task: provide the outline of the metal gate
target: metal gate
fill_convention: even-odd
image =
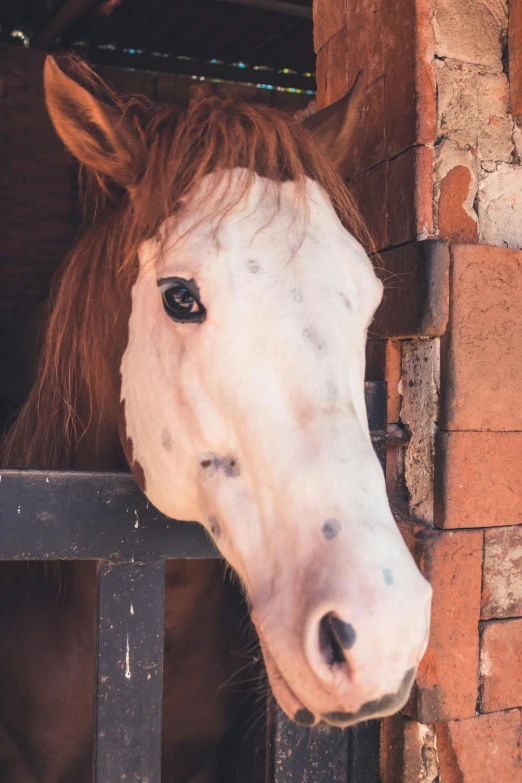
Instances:
[[[94,779],[97,783],[161,783],[161,734],[165,559],[216,558],[220,556],[200,524],[170,521],[149,504],[129,474],[63,471],[0,470],[0,560],[98,560],[97,645],[97,668]],[[379,721],[369,721],[352,729],[307,729],[296,726],[271,702],[267,703],[265,726],[249,741],[227,783],[373,783],[378,783]],[[384,468],[386,444],[386,384],[367,382],[365,391],[372,440]]]

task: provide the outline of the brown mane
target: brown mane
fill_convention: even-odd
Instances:
[[[109,405],[109,397],[115,394],[113,335],[137,271],[137,252],[141,243],[155,234],[163,221],[175,211],[180,202],[210,171],[242,167],[252,174],[243,181],[247,189],[255,173],[280,183],[291,179],[303,187],[307,176],[323,186],[345,227],[369,248],[371,243],[355,205],[339,174],[328,163],[311,133],[297,120],[263,104],[249,105],[198,90],[185,113],[170,105],[158,106],[143,98],[126,98],[113,92],[85,65],[69,57],[67,69],[93,93],[119,110],[139,140],[140,179],[126,191],[101,176],[84,171],[84,194],[87,207],[84,232],[65,263],[54,287],[53,305],[35,384],[8,436],[3,455],[6,465],[39,468],[68,467],[78,442],[90,426],[99,425]]]

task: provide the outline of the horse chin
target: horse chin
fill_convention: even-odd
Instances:
[[[274,697],[281,708],[293,721],[301,725],[308,726],[313,726],[318,722],[317,717],[313,715],[295,695],[285,680],[272,655],[263,642],[261,643],[265,665],[269,681]]]

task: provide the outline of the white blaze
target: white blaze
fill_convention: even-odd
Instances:
[[[147,497],[167,515],[180,519],[197,519],[213,531],[221,551],[239,573],[251,597],[268,657],[286,684],[277,695],[289,713],[300,703],[317,714],[336,712],[355,713],[363,704],[397,692],[406,672],[416,666],[426,646],[430,589],[418,572],[398,532],[388,506],[382,474],[370,442],[364,400],[364,359],[366,332],[383,290],[362,247],[342,226],[326,195],[315,182],[307,181],[305,203],[292,181],[277,186],[257,176],[251,188],[218,222],[206,216],[241,185],[244,174],[239,168],[227,176],[211,174],[178,216],[164,223],[159,236],[144,243],[140,251],[140,271],[133,290],[128,344],[121,366],[127,433],[133,444],[133,455],[144,471]],[[208,315],[202,324],[173,322],[165,312],[157,280],[170,277],[194,280]],[[358,639],[349,654],[350,677],[326,665],[317,639],[322,617],[333,613],[354,627]]]

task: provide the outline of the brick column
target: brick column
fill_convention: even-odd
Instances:
[[[397,450],[392,452],[390,490],[397,492],[406,482],[413,521],[400,526],[420,566],[434,587],[431,637],[409,705],[403,714],[383,721],[381,765],[382,783],[508,783],[522,779],[522,406],[522,211],[522,134],[520,130],[520,65],[522,0],[511,0],[511,23],[504,0],[314,0],[319,107],[343,96],[360,68],[364,68],[368,84],[359,135],[353,150],[349,182],[380,250],[379,274],[390,284],[372,328],[385,341],[383,373],[389,381],[389,425],[410,435],[403,478]],[[508,53],[511,66],[511,104],[507,69]]]

